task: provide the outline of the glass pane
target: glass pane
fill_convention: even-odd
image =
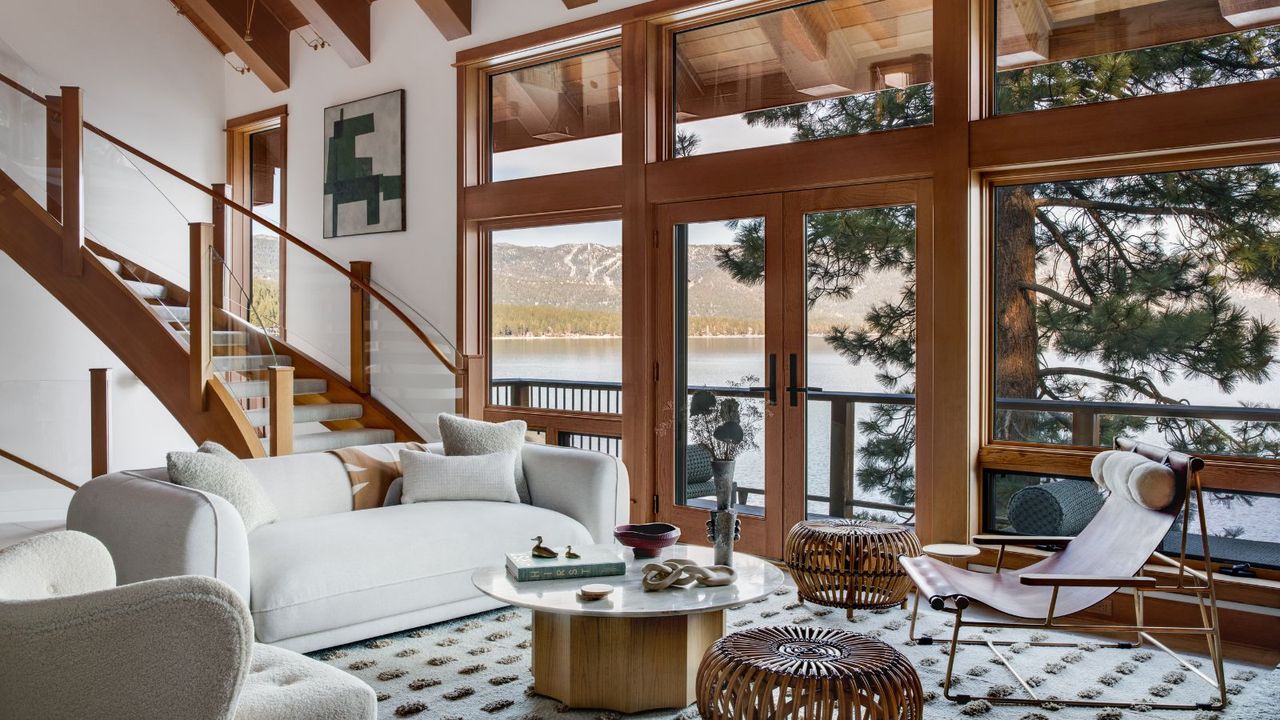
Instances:
[[[491,402],[495,404],[617,414],[621,409],[622,258],[620,221],[606,222],[495,231],[491,235],[491,367]]]
[[[494,75],[490,81],[490,100],[491,180],[498,181],[619,165],[621,161],[621,48],[613,48]]]
[[[281,309],[283,305],[281,279],[281,237],[256,221],[252,221],[251,238],[251,252],[252,260],[250,289],[254,320],[271,334],[279,335],[281,330]],[[250,135],[250,192],[253,211],[276,224],[280,224],[281,182],[284,159],[283,133],[280,127]]]
[[[987,471],[984,481],[983,531],[1027,535],[1053,535],[1076,536],[1093,518],[1105,500],[1092,479],[997,471]],[[1217,561],[1273,568],[1280,566],[1280,496],[1205,490],[1206,518],[1211,556]],[[1180,517],[1162,543],[1161,551],[1177,557],[1181,547],[1181,521]],[[1188,534],[1188,555],[1202,554],[1197,515],[1193,504],[1192,529]]]
[[[736,500],[740,511],[762,512],[765,504],[764,424],[765,396],[757,389],[765,376],[764,218],[747,218],[731,221],[678,225],[675,229],[675,339],[676,437],[687,439],[676,444],[676,503],[711,509],[716,507],[715,478],[730,474],[738,488]]]
[[[686,31],[676,34],[674,73],[676,134],[674,152],[676,157],[931,124],[932,120],[932,0],[826,0]]]
[[[1118,435],[1195,453],[1280,459],[1280,273],[1276,261],[1280,222],[1280,164],[1192,170],[1002,187],[995,192],[993,264],[995,439],[1108,447]]]
[[[914,205],[817,212],[806,216],[807,312],[807,385],[822,388],[808,393],[806,424],[807,446],[807,511],[810,517],[844,517],[903,523],[913,522],[915,497],[915,281],[916,215]]]
[[[1244,0],[1092,0],[1047,3],[1029,0],[997,0],[996,112],[1003,114],[1246,82],[1280,76],[1280,14],[1280,5]]]

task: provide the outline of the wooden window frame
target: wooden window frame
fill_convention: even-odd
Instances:
[[[988,296],[989,190],[991,183],[1096,174],[1100,171],[1136,172],[1259,161],[1280,151],[1279,78],[1000,116],[993,115],[995,16],[993,0],[934,1],[934,120],[929,126],[670,159],[670,51],[673,32],[801,3],[794,0],[763,0],[750,4],[704,0],[653,0],[640,4],[459,52],[459,345],[466,354],[483,352],[478,309],[484,279],[480,277],[480,225],[607,209],[621,213],[624,227],[624,401],[628,409],[621,421],[624,459],[631,473],[633,521],[651,520],[654,482],[653,308],[651,263],[655,207],[664,203],[898,180],[931,179],[935,258],[919,267],[920,304],[932,314],[919,325],[944,363],[921,360],[916,374],[932,376],[936,394],[918,402],[917,474],[925,478],[916,529],[924,541],[964,541],[979,528],[981,475],[985,468],[1079,474],[1095,451],[1051,446],[1022,447],[990,440],[991,363]],[[623,164],[616,167],[494,183],[481,182],[485,140],[483,122],[488,73],[583,51],[574,41],[601,42],[598,33],[622,30]],[[1234,474],[1239,488],[1280,487],[1280,467],[1269,462],[1213,458],[1208,479]],[[1219,575],[1221,599],[1280,607],[1280,577],[1255,580]],[[499,419],[501,410],[487,408],[488,388],[467,380],[467,413]],[[1030,562],[1037,553],[1010,551],[1008,562]],[[473,402],[480,387],[486,402]]]
[[[288,130],[288,107],[283,105],[226,120],[227,183],[231,200],[245,207],[252,207],[251,189],[252,177],[250,138],[257,133],[278,128],[281,133],[281,143],[283,151],[280,187],[280,225],[287,228]],[[228,221],[227,254],[232,286],[250,287],[252,275],[252,220],[239,213],[232,213]],[[287,340],[286,302],[287,276],[287,241],[281,236],[279,252],[280,272],[280,339]]]

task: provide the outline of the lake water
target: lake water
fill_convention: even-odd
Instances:
[[[618,382],[621,372],[621,340],[617,338],[494,338],[493,343],[493,377],[498,378],[532,378]],[[765,376],[764,338],[715,337],[689,339],[689,385],[727,385],[751,374],[759,378]],[[809,384],[830,391],[886,393],[876,378],[874,368],[865,364],[855,367],[836,354],[819,336],[808,338]],[[1212,504],[1208,507],[1211,533],[1224,527],[1242,526],[1247,530],[1242,538],[1280,543],[1280,498],[1263,497],[1249,507],[1237,502],[1229,508]],[[830,404],[811,400],[807,424],[808,495],[828,495]],[[747,453],[738,459],[735,477],[742,487],[763,489],[763,454],[758,450]],[[1180,386],[1179,391],[1207,404],[1229,404],[1214,387]],[[888,503],[884,494],[859,490],[855,482],[854,499]],[[787,359],[779,358],[779,393],[786,385]],[[871,407],[857,405],[856,420],[867,420]],[[826,513],[826,503],[810,502],[810,512]],[[763,503],[763,496],[754,495],[751,503]],[[859,437],[859,452],[864,438]]]

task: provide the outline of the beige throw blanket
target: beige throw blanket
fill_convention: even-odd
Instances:
[[[394,456],[394,460],[383,460],[376,458],[361,450],[354,448],[341,448],[328,451],[339,458],[343,463],[348,475],[352,490],[352,510],[360,510],[381,507],[392,482],[403,475],[398,450],[389,452]],[[420,452],[428,452],[427,446],[419,443],[404,443],[404,449]]]

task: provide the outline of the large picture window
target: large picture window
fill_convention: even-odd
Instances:
[[[677,33],[674,40],[675,136],[673,152],[676,157],[931,124],[932,120],[932,0],[825,0]]]
[[[490,180],[500,181],[618,165],[621,161],[621,95],[620,48],[610,48],[496,74],[490,77]]]
[[[1274,4],[1234,0],[1047,0],[997,0],[995,111],[999,114],[1044,109],[1280,77],[1280,7]]]
[[[1117,436],[1131,437],[1198,454],[1280,459],[1280,163],[1003,186],[994,191],[993,309],[994,359],[994,440],[1109,447]]]
[[[493,231],[491,235],[490,383],[492,404],[499,405],[588,412],[618,413],[621,409],[622,257],[620,221],[610,221]]]

